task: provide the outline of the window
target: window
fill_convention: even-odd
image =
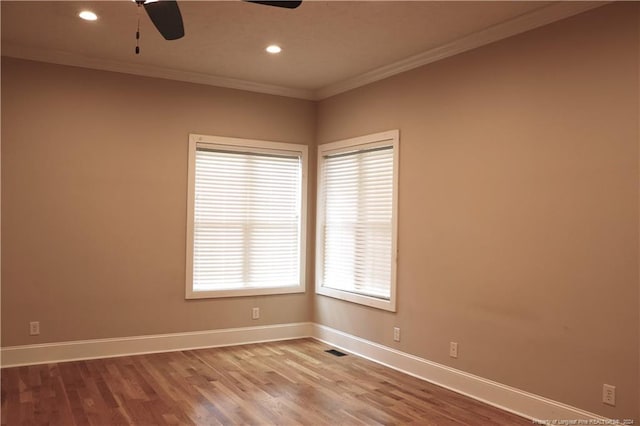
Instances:
[[[190,135],[189,145],[186,292],[186,298],[220,297],[305,292],[306,176],[307,172],[307,147],[303,145],[198,135]]]
[[[396,289],[395,280],[396,270],[397,188],[399,132],[395,130],[327,144],[319,146],[318,173],[317,260],[316,269],[316,293],[395,312]]]

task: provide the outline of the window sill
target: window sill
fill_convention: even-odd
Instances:
[[[381,299],[334,289],[323,287],[318,287],[315,293],[322,295],[342,300],[349,302],[363,305],[391,312],[396,312],[395,294],[392,294],[390,300]]]
[[[305,293],[305,286],[289,286],[287,287],[257,288],[229,289],[225,290],[195,291],[188,288],[184,299],[195,299],[216,298],[239,297],[254,296],[269,295],[284,294]]]

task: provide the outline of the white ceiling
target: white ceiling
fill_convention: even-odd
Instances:
[[[575,14],[601,4],[596,2],[559,2],[537,1],[502,2],[370,1],[306,1],[297,9],[284,9],[236,1],[179,1],[185,28],[185,38],[173,41],[164,41],[141,8],[141,55],[134,54],[138,9],[132,1],[5,1],[1,2],[3,55],[239,88],[311,99],[323,98],[393,74]],[[83,21],[76,16],[84,8],[98,13],[99,20],[94,22]],[[270,43],[282,45],[283,53],[271,56],[263,50]]]

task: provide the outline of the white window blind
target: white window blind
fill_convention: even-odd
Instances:
[[[302,163],[301,154],[271,154],[267,152],[241,152],[234,150],[214,149],[198,146],[195,152],[195,184],[193,206],[193,260],[192,291],[197,292],[242,289],[257,289],[299,286],[301,279],[301,203]]]
[[[319,203],[321,250],[320,260],[321,270],[321,294],[336,296],[335,292],[326,293],[326,288],[386,300],[391,299],[393,286],[395,238],[394,215],[394,145],[384,145],[358,149],[349,148],[322,155],[321,167]]]

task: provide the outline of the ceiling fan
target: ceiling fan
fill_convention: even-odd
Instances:
[[[167,40],[175,40],[184,36],[184,28],[181,14],[176,0],[135,0],[138,7],[143,6],[150,19],[163,37]],[[303,1],[273,1],[251,0],[242,0],[247,2],[283,8],[293,9],[298,7]],[[138,30],[135,37],[139,40],[139,23]],[[136,45],[136,53],[139,53],[139,47]]]

